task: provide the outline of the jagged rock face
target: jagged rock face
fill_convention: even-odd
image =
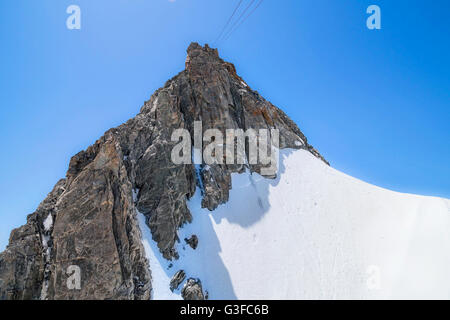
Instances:
[[[184,300],[205,300],[205,294],[204,296],[202,285],[200,280],[191,278],[189,279],[188,279],[183,288],[181,293]]]
[[[27,217],[27,224],[19,228],[12,231],[7,249],[0,256],[0,300],[40,299],[44,285],[49,276],[50,260],[51,252],[48,248],[52,246],[52,239],[50,233],[50,227],[44,224],[49,216],[53,218],[56,214],[55,210],[56,202],[64,190],[65,180],[63,179],[58,182],[51,193],[48,196],[39,206],[36,212]]]
[[[13,231],[8,248],[0,257],[1,264],[0,275],[2,282],[0,286],[1,297],[11,299],[146,299],[150,298],[150,273],[142,244],[132,197],[132,186],[129,180],[121,151],[113,135],[108,133],[85,153],[81,153],[73,158],[66,179],[60,181],[34,214],[29,216],[28,222],[25,226]],[[67,283],[69,266],[78,266],[81,271],[81,286],[79,290],[69,290]],[[52,215],[52,225],[46,220]]]
[[[185,274],[184,270],[179,270],[172,278],[170,282],[170,288],[172,292],[175,290],[177,290],[182,282],[184,281],[186,277],[186,272]]]
[[[136,218],[136,213],[132,196],[132,187],[123,158],[123,152],[113,132],[109,132],[92,148],[97,152],[92,161],[86,163],[76,171],[69,169],[65,190],[57,203],[57,212],[53,231],[54,247],[53,268],[49,283],[49,296],[54,299],[148,299],[150,295],[150,274],[141,241],[141,235]],[[81,290],[68,290],[65,281],[65,273],[70,265],[77,265],[81,270],[82,281]],[[78,156],[71,160],[71,169],[74,164],[80,165]]]
[[[92,146],[71,158],[66,179],[61,180],[33,214],[28,217],[27,224],[13,231],[6,251],[0,254],[0,299],[149,299],[151,295],[151,274],[141,241],[141,233],[136,218],[136,214],[144,214],[152,235],[164,257],[169,260],[179,258],[175,248],[178,229],[184,224],[193,221],[186,200],[193,196],[196,187],[201,185],[203,195],[202,206],[211,210],[228,201],[232,172],[241,172],[247,167],[254,172],[261,172],[261,165],[216,164],[197,168],[191,164],[176,165],[171,160],[172,149],[177,143],[170,139],[175,129],[185,128],[194,136],[194,121],[202,121],[203,131],[211,128],[218,129],[225,134],[225,129],[278,129],[280,133],[280,148],[306,149],[325,161],[307,142],[306,138],[297,127],[284,113],[251,89],[237,74],[233,65],[220,59],[217,50],[194,43],[189,46],[185,70],[170,80],[146,102],[137,116],[119,127],[110,130]],[[69,290],[66,282],[68,278],[67,270],[73,264],[81,269],[81,289]],[[196,293],[199,282],[191,283],[184,291],[190,297],[191,286]]]
[[[195,250],[197,248],[198,244],[198,237],[196,235],[192,235],[190,238],[186,238],[184,239],[187,244],[193,249]]]

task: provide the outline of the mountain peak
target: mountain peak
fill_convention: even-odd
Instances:
[[[224,61],[222,61],[219,56],[218,50],[210,48],[208,44],[203,47],[197,43],[193,41],[187,49],[186,66],[187,71],[194,66],[196,66],[207,63],[211,63],[215,62],[217,65]]]
[[[214,56],[218,58],[219,56],[217,48],[211,48],[207,43],[203,46],[202,46],[196,42],[193,42],[188,46],[187,51],[188,56],[197,56],[202,54],[206,54]]]
[[[237,75],[236,69],[234,65],[230,62],[226,62],[220,58],[218,50],[215,48],[210,48],[208,44],[202,46],[195,42],[194,42],[189,45],[187,52],[186,64],[186,69],[191,75],[204,76],[208,72],[210,73],[214,71],[218,72],[221,70],[227,70],[230,75],[234,78],[241,83],[245,83],[242,78]]]
[[[186,203],[199,187],[202,195],[202,206],[211,211],[228,201],[232,185],[231,174],[248,171],[262,174],[263,164],[249,161],[250,147],[245,144],[246,163],[224,161],[213,165],[185,163],[173,163],[172,152],[179,142],[172,139],[176,130],[186,130],[191,137],[195,137],[196,125],[201,122],[200,134],[215,128],[225,138],[228,129],[244,131],[276,130],[279,134],[278,148],[304,149],[325,161],[315,149],[309,145],[306,138],[294,122],[283,112],[250,88],[237,74],[234,65],[221,59],[216,49],[193,43],[187,49],[186,69],[158,89],[145,104],[138,115],[119,127],[109,130],[93,145],[71,158],[66,179],[60,181],[40,207],[29,218],[26,225],[14,231],[7,249],[0,258],[0,299],[149,299],[151,290],[151,274],[142,243],[138,217],[143,217],[162,256],[169,261],[180,257],[175,245],[179,242],[178,229],[194,220]],[[79,268],[84,274],[83,287],[75,292],[65,286],[64,276],[71,265]],[[200,151],[205,151],[207,145],[203,145]],[[24,254],[30,259],[20,259]],[[228,156],[224,152],[223,161]],[[265,177],[275,178],[275,174]]]

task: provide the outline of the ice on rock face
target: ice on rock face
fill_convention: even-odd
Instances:
[[[49,231],[51,228],[53,224],[53,219],[52,214],[49,214],[46,219],[45,219],[43,223],[45,231]]]

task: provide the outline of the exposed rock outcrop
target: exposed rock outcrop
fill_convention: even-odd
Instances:
[[[186,201],[192,197],[197,187],[201,186],[203,195],[202,206],[211,210],[228,201],[232,172],[241,172],[247,167],[253,172],[261,173],[262,166],[257,164],[216,164],[212,165],[174,164],[171,160],[171,151],[178,142],[170,139],[175,129],[185,128],[194,136],[194,121],[202,121],[202,131],[213,128],[226,134],[226,129],[278,129],[280,133],[280,148],[305,149],[325,161],[308,143],[306,138],[294,123],[280,110],[251,89],[237,74],[233,65],[220,59],[217,50],[192,43],[187,50],[186,69],[170,80],[145,103],[138,115],[124,124],[108,131],[95,144],[71,158],[66,178],[58,182],[53,190],[34,213],[28,216],[27,224],[13,231],[7,248],[0,256],[0,299],[149,299],[151,291],[151,274],[141,241],[141,235],[136,214],[143,214],[162,255],[169,260],[179,258],[174,244],[178,241],[177,231],[183,224],[192,222],[192,217]],[[204,298],[200,281],[189,279],[183,290],[185,298]],[[67,287],[68,268],[74,265],[80,268],[81,289],[72,290]],[[195,249],[197,241],[191,238],[189,244]]]
[[[205,300],[205,297],[200,279],[197,279],[189,278],[185,284],[182,290],[181,294],[184,300]]]
[[[177,290],[182,282],[186,279],[186,275],[184,271],[185,270],[179,270],[172,278],[170,284],[170,288],[172,292],[175,290]]]
[[[186,238],[184,239],[187,244],[193,249],[195,250],[197,248],[198,244],[198,237],[196,235],[192,235],[190,238]]]

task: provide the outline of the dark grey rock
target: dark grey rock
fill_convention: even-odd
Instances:
[[[198,237],[196,235],[192,235],[189,239],[187,238],[184,239],[187,244],[193,249],[195,250],[197,248],[198,244]]]
[[[172,278],[170,282],[170,288],[172,292],[178,289],[181,283],[185,280],[186,276],[184,270],[179,270]]]
[[[205,297],[203,293],[202,285],[200,279],[189,278],[185,284],[182,290],[181,294],[183,299],[186,300],[205,300]]]

